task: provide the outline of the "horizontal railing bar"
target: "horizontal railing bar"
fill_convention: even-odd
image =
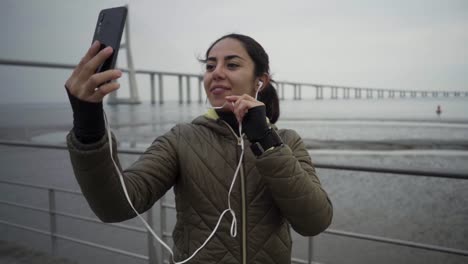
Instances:
[[[187,76],[197,78],[202,78],[203,76],[198,74],[188,73],[167,72],[161,71],[143,70],[135,70],[135,73],[140,74],[151,74],[169,76]],[[128,72],[128,70],[126,69],[119,69],[124,72]]]
[[[47,190],[51,189],[57,192],[67,193],[70,194],[81,195],[83,194],[79,191],[72,190],[54,187],[36,184],[31,184],[19,182],[4,180],[0,180],[0,183],[25,187],[36,189]]]
[[[117,228],[129,230],[141,233],[146,233],[146,229],[136,227],[118,223],[106,223],[96,218],[80,216],[75,214],[71,214],[62,212],[54,212],[56,215],[84,221],[94,223],[105,225],[109,225]]]
[[[29,227],[22,225],[11,223],[6,221],[0,220],[0,224],[2,224],[10,226],[17,228],[26,230],[38,233],[52,237],[60,238],[61,239],[71,241],[80,244],[96,248],[105,250],[116,253],[144,260],[148,260],[149,258],[147,256],[115,248],[106,246],[91,242],[58,234],[53,234],[47,231]]]
[[[37,233],[44,235],[50,236],[51,234],[50,232],[35,228],[22,225],[11,223],[7,221],[1,220],[0,219],[0,224],[2,224],[14,227],[16,228],[25,230]]]
[[[468,179],[468,173],[447,172],[427,171],[422,171],[402,169],[385,168],[379,167],[379,168],[359,166],[341,165],[337,165],[322,163],[316,163],[315,166],[316,168],[327,169],[354,171],[369,172],[384,173],[415,176],[434,177],[440,178],[459,179]]]
[[[47,68],[64,69],[73,69],[77,66],[73,64],[55,63],[40,62],[28,61],[20,61],[16,60],[0,59],[0,65],[18,66],[29,67]],[[142,74],[154,74],[172,76],[181,76],[202,77],[202,75],[198,74],[189,73],[171,72],[160,71],[142,70],[135,70],[135,73]],[[128,69],[119,69],[124,72],[128,72]]]
[[[432,251],[436,251],[444,253],[454,254],[457,255],[468,256],[468,251],[464,250],[444,247],[427,244],[420,243],[404,240],[395,239],[377,236],[363,234],[351,232],[343,231],[339,230],[327,229],[323,233],[334,235],[354,238],[359,239],[379,242],[409,247],[428,250]]]
[[[468,173],[447,172],[427,171],[422,171],[402,169],[386,168],[379,167],[379,168],[359,166],[340,165],[336,165],[323,163],[315,163],[315,168],[327,169],[342,170],[359,171],[381,173],[397,174],[401,175],[412,176],[437,177],[438,178],[461,179],[468,179]],[[66,145],[53,145],[49,144],[37,143],[14,141],[0,141],[0,145],[4,145],[22,147],[50,148],[61,149],[67,149]],[[122,154],[132,154],[139,155],[143,154],[143,150],[120,149],[118,152]]]
[[[0,200],[0,204],[3,204],[11,206],[16,207],[27,209],[35,211],[38,211],[44,213],[48,213],[51,212],[47,209],[46,209],[39,207],[31,206],[23,204],[13,202],[2,200]]]
[[[21,147],[43,148],[46,149],[53,149],[68,150],[67,146],[66,145],[58,144],[53,144],[41,143],[26,141],[12,141],[0,140],[0,145],[10,146]]]
[[[105,223],[100,220],[96,218],[88,217],[57,211],[50,211],[47,209],[27,205],[8,201],[2,200],[0,200],[0,204],[3,204],[16,207],[37,211],[44,213],[52,213],[58,215],[56,216],[61,216],[70,218],[98,224],[109,225],[117,228],[129,230],[142,233],[146,233],[146,229],[142,228],[135,227],[123,224],[115,223]]]
[[[20,60],[16,60],[0,59],[0,64],[2,65],[17,66],[31,67],[46,68],[67,69],[73,69],[77,66],[76,65],[70,64],[58,63],[40,62],[28,61]]]
[[[0,140],[0,145],[10,146],[17,147],[29,147],[34,148],[53,149],[68,150],[68,148],[66,145],[54,144],[41,143],[25,141],[10,141]],[[142,150],[129,149],[125,148],[119,148],[118,152],[122,154],[126,154],[139,155],[143,154]]]

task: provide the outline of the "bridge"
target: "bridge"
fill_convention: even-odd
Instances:
[[[327,100],[376,99],[418,98],[459,97],[468,97],[468,91],[423,90],[409,90],[389,89],[367,88],[310,83],[283,81],[277,81],[276,86],[278,94],[281,100],[289,99],[296,100],[303,100],[303,90],[307,89],[312,91],[313,99],[320,100]],[[156,103],[163,104],[165,100],[164,92],[165,88],[165,81],[175,81],[169,79],[175,79],[177,83],[178,103],[192,103],[192,87],[196,87],[197,103],[203,103],[205,98],[203,90],[203,76],[199,74],[145,70],[136,70],[120,69],[124,72],[132,74],[145,75],[149,77],[150,85],[150,100],[152,104]],[[0,59],[0,65],[9,66],[62,69],[74,69],[76,65],[44,62],[24,61],[16,60]],[[131,102],[138,98],[130,98],[130,100],[121,100],[120,103]],[[292,93],[292,98],[287,96]]]

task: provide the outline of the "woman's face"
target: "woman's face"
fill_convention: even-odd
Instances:
[[[227,38],[220,41],[213,46],[208,55],[204,77],[204,85],[207,96],[212,106],[223,106],[225,102],[225,97],[229,95],[239,95],[248,94],[254,97],[256,79],[254,76],[254,63],[243,46],[237,39]]]

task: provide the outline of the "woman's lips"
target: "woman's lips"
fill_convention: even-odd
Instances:
[[[230,89],[223,87],[216,87],[212,88],[210,92],[214,95],[220,95],[226,92],[227,91],[231,90]]]

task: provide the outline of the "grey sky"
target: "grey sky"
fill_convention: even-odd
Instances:
[[[104,1],[2,0],[0,4],[0,27],[1,35],[0,58],[67,63],[77,63],[90,44],[95,22],[100,9],[129,3],[132,51],[136,68],[166,71],[201,73],[202,68],[195,58],[203,54],[212,41],[224,34],[234,32],[250,35],[259,41],[270,55],[272,71],[275,79],[306,82],[381,88],[445,90],[468,90],[468,1],[458,0],[422,1],[315,1],[307,0],[267,1],[240,0],[236,1],[213,0],[157,1],[153,0],[129,1],[108,0]],[[58,101],[66,100],[63,89],[63,83],[69,71],[39,70],[0,66],[0,103]],[[148,91],[145,83],[139,83],[141,96],[147,97]]]

